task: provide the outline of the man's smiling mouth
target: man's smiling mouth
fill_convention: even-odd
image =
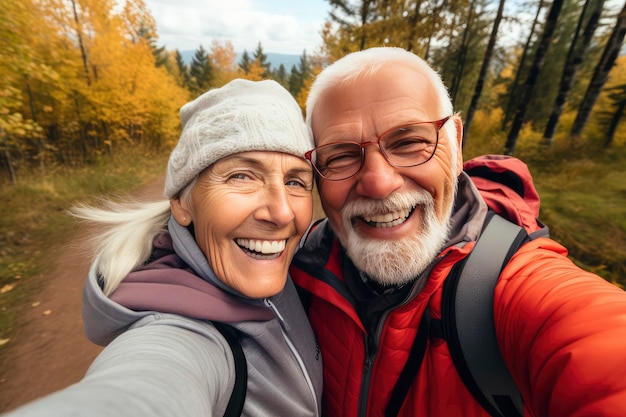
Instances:
[[[400,210],[388,213],[382,214],[362,216],[360,218],[371,227],[380,228],[384,228],[393,227],[404,223],[413,212],[416,207],[415,205],[409,209]]]

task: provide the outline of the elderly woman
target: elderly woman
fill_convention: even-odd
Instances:
[[[169,201],[140,204],[109,204],[104,208],[79,207],[73,210],[75,216],[106,227],[105,232],[94,237],[96,256],[84,288],[83,314],[87,336],[94,342],[106,346],[79,383],[14,410],[12,416],[191,416],[318,416],[321,396],[321,360],[314,337],[288,273],[289,264],[311,220],[313,176],[311,168],[302,155],[314,145],[299,108],[292,96],[276,82],[235,80],[223,87],[208,92],[181,108],[182,133],[167,166],[165,194]],[[242,363],[233,356],[240,346],[244,354],[243,372],[236,376],[236,367]],[[236,382],[243,385],[243,399],[234,389]],[[237,340],[228,342],[231,328]],[[227,324],[220,332],[218,323]]]

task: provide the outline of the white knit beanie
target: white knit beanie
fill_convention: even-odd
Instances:
[[[182,131],[179,141],[171,154],[168,162],[164,194],[166,198],[173,198],[203,170],[223,157],[246,151],[274,151],[286,153],[304,158],[304,153],[315,146],[309,129],[304,122],[301,110],[292,95],[277,82],[269,80],[255,82],[241,79],[235,79],[221,88],[210,90],[182,107],[180,113]]]

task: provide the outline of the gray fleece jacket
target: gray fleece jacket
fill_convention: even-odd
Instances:
[[[251,299],[237,293],[217,279],[189,231],[170,219],[168,232],[155,237],[151,258],[145,265],[130,274],[109,298],[102,293],[98,277],[92,267],[85,283],[83,297],[83,316],[86,333],[90,340],[106,347],[91,365],[83,379],[72,386],[9,412],[6,416],[87,416],[178,417],[223,416],[235,382],[235,370],[232,352],[227,342],[209,321],[227,322],[238,330],[248,369],[247,393],[242,416],[293,417],[319,416],[322,387],[322,362],[315,339],[291,279],[281,293],[265,300]]]

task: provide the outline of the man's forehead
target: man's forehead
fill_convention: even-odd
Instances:
[[[400,63],[389,63],[379,68],[375,72],[361,71],[358,76],[339,80],[320,94],[312,114],[314,115],[325,107],[332,106],[340,99],[340,104],[357,107],[365,104],[360,100],[362,96],[366,96],[373,100],[397,99],[403,97],[422,102],[430,107],[435,106],[442,99],[438,95],[438,90],[435,88],[431,74],[426,73],[424,69]]]
[[[420,75],[414,73],[402,75],[395,70],[388,73],[378,73],[381,77],[372,76],[346,84],[336,86],[321,95],[311,115],[311,122],[316,139],[327,132],[354,131],[354,129],[363,129],[372,134],[378,135],[389,129],[402,124],[437,120],[446,116],[438,111],[440,101],[433,86],[427,83],[423,88],[416,84],[426,84],[420,79]]]

